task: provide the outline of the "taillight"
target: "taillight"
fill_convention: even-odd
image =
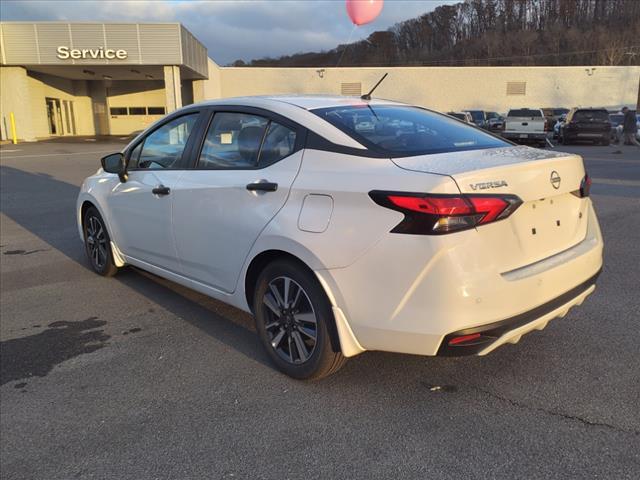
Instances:
[[[590,190],[592,183],[591,177],[586,173],[581,181],[579,189],[571,192],[574,195],[580,198],[584,198],[590,196]]]
[[[443,234],[472,228],[506,218],[516,210],[522,202],[516,195],[470,195],[426,194],[398,192],[373,191],[368,194],[379,205],[404,213],[405,217],[391,232],[398,233],[429,235]]]

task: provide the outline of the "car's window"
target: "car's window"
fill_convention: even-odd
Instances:
[[[507,117],[543,117],[542,112],[538,109],[528,109],[524,108],[522,109],[514,109],[508,111]]]
[[[402,156],[501,147],[506,146],[510,144],[476,128],[441,114],[417,107],[389,105],[365,105],[339,106],[313,110],[314,113],[345,132],[364,145],[392,156]]]
[[[136,150],[139,146],[134,149],[130,158],[130,168],[151,169],[166,169],[178,167],[185,147],[198,117],[198,113],[193,113],[176,118],[162,126],[146,137],[141,145],[141,150],[136,162],[135,154]]]
[[[276,122],[271,121],[262,145],[258,162],[258,166],[266,166],[290,155],[294,150],[296,142],[296,132],[289,128]]]
[[[605,122],[609,120],[609,116],[607,111],[603,110],[580,110],[575,112],[573,119],[576,121],[594,121]]]
[[[295,131],[261,116],[252,114],[233,112],[218,112],[214,116],[205,138],[198,164],[198,168],[205,169],[233,169],[258,168],[275,162],[287,156],[293,152],[296,141],[296,135]]]

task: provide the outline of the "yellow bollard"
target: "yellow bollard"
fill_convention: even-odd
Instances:
[[[17,138],[15,120],[14,113],[10,111],[10,123],[11,127],[12,137],[13,144],[17,144]]]

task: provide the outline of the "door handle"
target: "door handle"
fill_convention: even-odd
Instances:
[[[152,193],[155,195],[159,195],[161,196],[170,194],[170,188],[163,185],[160,185],[152,189]]]
[[[275,183],[263,181],[259,182],[250,183],[246,185],[246,189],[250,191],[258,191],[273,192],[277,190],[279,184]]]

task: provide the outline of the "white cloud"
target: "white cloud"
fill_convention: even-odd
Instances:
[[[285,0],[233,1],[222,0],[212,1],[119,1],[115,0],[95,1],[23,1],[3,0],[0,4],[0,17],[5,20],[41,21],[46,20],[91,21],[180,22],[205,44],[211,57],[219,63],[225,64],[239,58],[247,60],[267,56],[276,56],[306,51],[327,50],[347,41],[351,35],[351,41],[367,37],[373,31],[387,28],[400,21],[418,16],[446,3],[456,3],[456,0],[387,0],[379,18],[371,24],[354,29],[348,17],[342,0],[302,1]]]

